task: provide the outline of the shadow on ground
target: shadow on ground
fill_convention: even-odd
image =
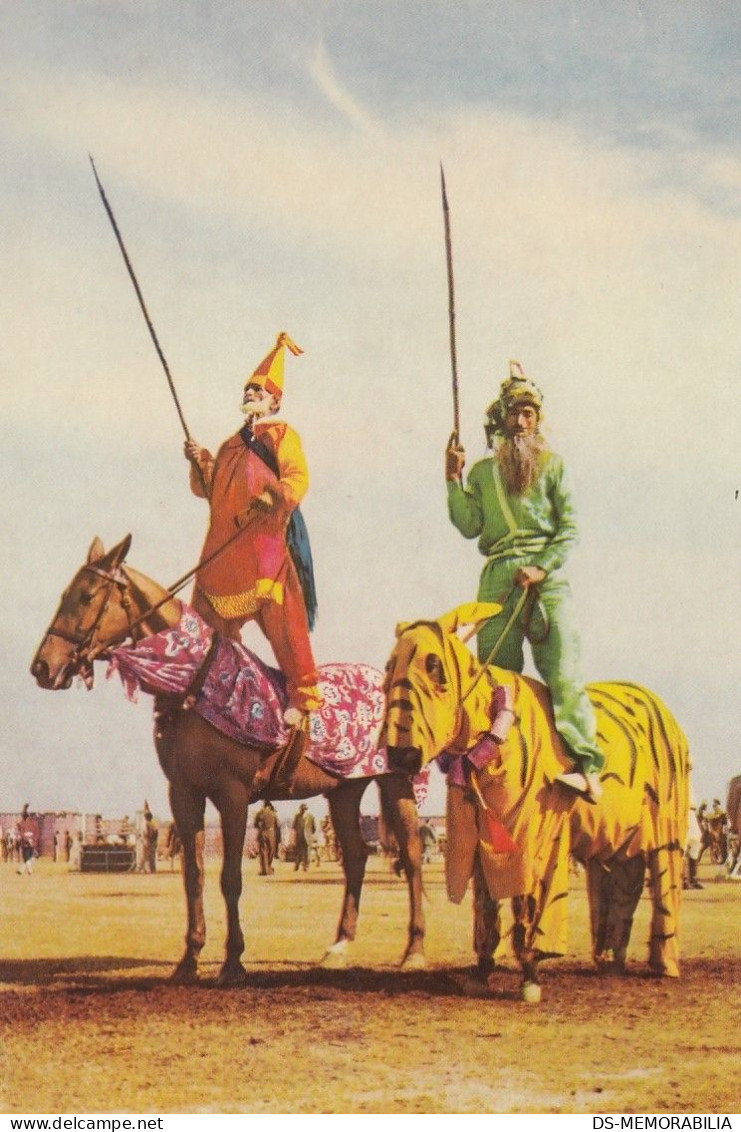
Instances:
[[[106,972],[157,968],[172,969],[172,964],[159,959],[122,957],[118,956],[78,956],[68,958],[9,960],[0,960],[0,985],[47,987],[64,981],[67,990],[74,983],[88,984],[92,981],[98,981],[102,987],[112,983],[125,982],[128,988],[132,985],[130,980],[112,979],[106,976]],[[157,978],[146,980],[148,986],[157,985],[161,980]]]
[[[151,958],[134,959],[118,956],[80,956],[72,958],[3,961],[0,965],[0,1002],[17,987],[43,989],[72,996],[97,996],[104,998],[125,993],[157,993],[164,997],[208,993],[216,999],[223,995],[236,996],[244,993],[293,991],[316,997],[355,994],[393,998],[410,995],[438,998],[460,997],[520,1001],[520,974],[514,966],[496,968],[488,987],[480,981],[472,967],[434,967],[419,971],[405,971],[391,967],[353,967],[343,970],[327,970],[312,964],[268,962],[248,964],[245,985],[226,989],[216,986],[219,964],[204,964],[199,982],[185,988],[169,982],[174,964]],[[632,965],[624,975],[598,973],[593,967],[563,960],[556,965],[543,966],[542,981],[545,994],[578,994],[599,983],[604,993],[623,993],[648,982],[669,992],[676,987],[691,993],[694,983],[709,980],[735,987],[741,979],[741,962],[695,959],[684,962],[681,980],[659,980],[642,965]]]
[[[98,995],[104,997],[127,992],[160,992],[182,995],[207,991],[215,997],[251,992],[302,991],[325,991],[333,995],[347,993],[393,996],[413,994],[440,997],[467,995],[476,986],[471,968],[452,968],[405,972],[395,968],[373,968],[353,967],[346,970],[325,970],[311,964],[275,963],[249,966],[244,986],[225,989],[217,986],[219,964],[204,964],[198,983],[183,988],[170,982],[173,964],[162,960],[125,958],[117,956],[93,957],[83,956],[67,959],[18,960],[0,962],[0,1000],[14,988],[38,988],[71,995]],[[513,984],[517,977],[516,972],[509,972]],[[147,970],[148,974],[137,977],[136,972]],[[482,984],[480,993],[489,994]],[[162,974],[150,974],[153,968]]]

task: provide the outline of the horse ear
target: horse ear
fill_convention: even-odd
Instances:
[[[97,561],[105,556],[105,550],[102,542],[99,537],[96,536],[93,540],[88,551],[87,562],[88,564]]]
[[[396,638],[398,639],[406,630],[414,622],[407,621],[397,623],[395,631]]]
[[[464,625],[477,625],[497,615],[503,609],[500,604],[493,602],[471,602],[459,606],[438,618],[438,623],[445,632],[454,633]]]
[[[109,551],[107,557],[111,560],[110,565],[114,568],[120,566],[126,558],[132,541],[132,535],[128,534],[120,543]]]

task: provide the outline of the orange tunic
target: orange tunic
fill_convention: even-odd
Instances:
[[[202,450],[199,462],[210,500],[210,524],[201,556],[204,561],[232,538],[232,542],[196,573],[196,590],[203,594],[207,603],[198,602],[199,611],[207,618],[209,605],[220,618],[237,626],[256,618],[272,647],[278,664],[286,678],[290,703],[308,711],[322,702],[316,687],[318,677],[310,643],[306,611],[300,584],[286,541],[286,528],[290,515],[307,491],[309,480],[307,466],[298,434],[284,422],[273,421],[256,424],[253,435],[271,452],[279,470],[277,478],[261,457],[246,446],[239,432],[222,444],[214,460],[208,450]],[[251,503],[266,490],[272,497],[275,505],[268,511],[252,510]],[[202,498],[206,494],[196,469],[191,469],[191,490]],[[245,522],[243,534],[236,538],[240,518]]]
[[[269,512],[252,512],[243,534],[197,573],[198,584],[221,617],[228,619],[251,617],[266,600],[283,604],[286,566],[291,563],[285,537],[285,529],[291,512],[299,503],[308,489],[309,479],[307,466],[298,434],[284,422],[273,421],[256,425],[253,435],[273,453],[279,469],[278,480],[259,456],[248,449],[238,432],[221,446],[215,460],[203,449],[201,464],[209,494],[211,514],[210,525],[201,556],[204,560],[237,533],[237,517],[245,516],[252,501],[267,489],[273,496],[277,504]],[[191,475],[191,486],[196,495],[204,496],[203,486],[194,471]]]

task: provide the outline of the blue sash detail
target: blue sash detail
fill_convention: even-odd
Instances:
[[[305,605],[309,630],[312,631],[315,625],[318,605],[312,555],[308,531],[305,521],[298,506],[291,513],[286,532],[286,543],[299,579]],[[246,447],[257,455],[273,474],[279,480],[279,468],[274,453],[245,425],[238,433]]]

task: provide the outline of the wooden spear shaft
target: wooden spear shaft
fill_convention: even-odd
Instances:
[[[162,350],[149,314],[138,282],[112,210],[97,172],[92,156],[89,156],[98,189],[105,209],[112,227],[147,326],[154,345],[164,370],[175,405],[186,439],[190,440],[191,436],[184,417],[168,364]]]
[[[152,340],[162,365],[186,440],[191,441],[191,435],[185,420],[169,367],[161,347],[147,308],[136,276],[111,207],[97,172],[93,158],[89,155],[90,162],[101,199],[110,222]],[[204,493],[208,498],[209,493],[204,474],[199,464],[193,460],[191,461],[197,470]]]
[[[457,442],[459,436],[459,397],[456,346],[455,323],[455,307],[452,244],[450,222],[450,213],[446,190],[444,170],[441,162],[441,183],[446,255],[448,289],[449,331],[453,395],[453,419],[454,435]]]

